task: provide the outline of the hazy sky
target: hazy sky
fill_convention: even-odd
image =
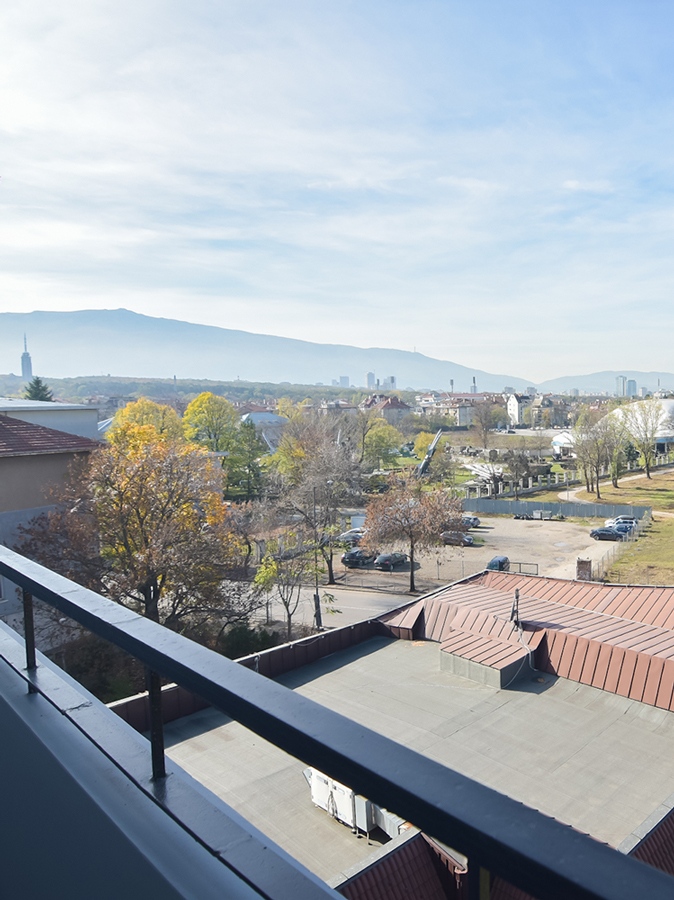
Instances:
[[[126,307],[147,314],[325,342],[410,349],[489,371],[504,371],[534,380],[604,369],[672,370],[674,255],[674,4],[669,0],[460,0],[331,0],[190,0],[4,1],[0,10],[0,308],[5,311]]]

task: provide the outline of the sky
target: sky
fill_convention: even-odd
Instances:
[[[674,4],[658,0],[460,0],[283,0],[143,0],[5,0],[0,9],[0,311],[17,312],[125,307],[144,314],[313,341],[411,350],[492,372],[502,371],[533,380],[612,369],[672,371],[674,248]]]

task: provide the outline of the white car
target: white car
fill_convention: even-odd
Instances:
[[[634,517],[630,516],[622,515],[606,520],[605,523],[605,527],[612,527],[618,524],[626,524],[630,525],[634,527],[638,524],[638,520]]]
[[[353,528],[339,535],[339,540],[350,543],[357,543],[362,539],[365,533],[365,528]]]

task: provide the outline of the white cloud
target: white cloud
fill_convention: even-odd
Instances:
[[[608,34],[602,17],[577,0],[566,7],[574,40],[551,12],[529,17],[517,2],[506,12],[489,0],[464,8],[430,2],[353,6],[257,0],[224,4],[201,0],[187,9],[169,0],[42,3],[7,2],[0,13],[0,204],[0,291],[7,309],[125,306],[143,312],[317,340],[407,347],[481,368],[541,379],[577,369],[615,367],[615,358],[641,358],[648,368],[669,366],[669,299],[674,269],[668,250],[673,237],[672,164],[661,148],[671,144],[672,114],[666,67],[657,67],[647,49],[671,50],[670,21],[636,26],[628,7],[621,5]],[[632,34],[634,60],[649,59],[636,79],[614,47]],[[634,306],[642,319],[661,322],[642,349],[635,346]]]

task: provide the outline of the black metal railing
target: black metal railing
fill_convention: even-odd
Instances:
[[[674,879],[358,724],[290,690],[96,594],[0,546],[0,573],[23,589],[27,612],[34,596],[140,660],[149,670],[181,684],[271,743],[405,818],[428,834],[466,854],[472,871],[484,870],[501,877],[538,898],[620,900],[642,896],[655,900],[674,897]],[[40,688],[32,635],[26,634],[26,668],[33,691]],[[161,740],[161,716],[155,723],[156,740]],[[163,755],[160,745],[154,743],[153,757]],[[24,624],[31,630],[29,611]]]

